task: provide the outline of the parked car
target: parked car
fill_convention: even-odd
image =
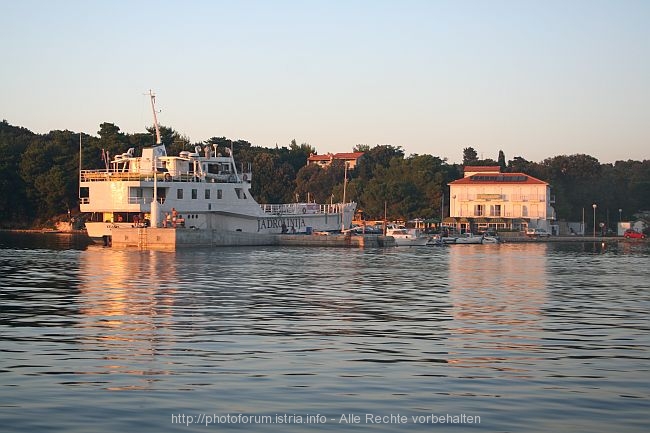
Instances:
[[[634,239],[645,239],[646,237],[645,233],[638,232],[632,229],[627,229],[624,233],[624,237],[627,239],[633,238]]]
[[[548,233],[545,229],[539,228],[530,228],[526,230],[526,236],[531,237],[550,237],[550,233]]]

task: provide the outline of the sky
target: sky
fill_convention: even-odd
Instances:
[[[231,0],[135,0],[0,0],[0,39],[2,43],[0,75],[0,119],[40,134],[65,129],[97,136],[100,123],[113,123],[126,133],[142,132],[153,123],[147,92],[155,91],[159,122],[198,142],[214,137],[245,140],[262,147],[288,146],[292,140],[313,146],[319,154],[351,151],[357,144],[402,146],[406,154],[429,154],[460,164],[464,148],[473,147],[481,158],[496,158],[502,149],[508,161],[518,156],[535,163],[557,155],[588,154],[603,163],[650,158],[650,0],[451,1],[439,0]]]

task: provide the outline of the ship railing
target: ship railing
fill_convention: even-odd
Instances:
[[[135,205],[147,205],[151,203],[153,198],[149,197],[141,197],[133,196],[128,198],[128,204]],[[162,197],[158,196],[157,200],[160,204],[164,204],[166,197]]]
[[[131,180],[135,181],[140,180],[144,177],[144,174],[132,172],[125,172],[113,169],[107,170],[82,170],[80,173],[82,182],[105,181],[116,181],[122,180],[126,181]]]
[[[222,173],[216,174],[210,173],[206,175],[206,182],[217,183],[240,183],[240,178],[235,173],[231,172],[227,173]]]
[[[342,212],[343,205],[339,203],[335,204],[298,203],[290,203],[288,204],[261,204],[260,206],[264,213],[276,215],[295,215],[318,214],[338,214]]]
[[[292,214],[296,214],[296,204],[261,204],[260,206],[264,213],[276,215]]]
[[[117,170],[110,169],[108,170],[82,170],[80,173],[82,182],[109,181],[153,181],[153,173],[126,172]],[[158,181],[175,182],[201,182],[203,178],[193,173],[185,173],[172,175],[168,173],[161,172],[156,175]]]
[[[134,196],[132,197],[128,197],[128,204],[137,205],[143,205],[149,201],[150,203],[151,199],[145,199],[144,197],[140,197]]]

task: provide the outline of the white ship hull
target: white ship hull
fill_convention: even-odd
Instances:
[[[394,236],[396,246],[426,246],[429,242],[429,237],[407,238],[402,238]]]
[[[312,214],[302,214],[267,215],[261,214],[256,216],[217,212],[199,214],[194,212],[186,213],[177,208],[179,218],[183,223],[177,223],[177,227],[196,229],[217,229],[227,231],[268,234],[278,234],[285,233],[290,234],[299,233],[308,234],[319,231],[337,231],[344,227],[350,227],[354,210],[353,206],[347,205],[342,216],[340,212],[327,212]],[[100,240],[113,235],[114,230],[134,227],[137,223],[111,222],[96,222],[86,221],[86,229],[89,237],[95,240]],[[166,226],[173,227],[173,223]],[[142,212],[147,215],[148,211]],[[191,215],[191,219],[186,218]]]

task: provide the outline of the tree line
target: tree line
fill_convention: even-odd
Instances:
[[[580,221],[584,212],[589,220],[592,204],[598,204],[598,222],[609,222],[612,228],[621,215],[625,221],[640,211],[650,209],[650,160],[638,161],[631,160],[602,164],[594,157],[583,154],[554,156],[539,162],[528,161],[519,155],[508,161],[501,150],[495,159],[479,159],[474,147],[463,148],[463,164],[450,164],[443,158],[426,154],[406,156],[402,147],[394,145],[357,145],[353,151],[363,151],[364,155],[355,169],[347,171],[346,200],[356,201],[367,219],[380,219],[384,217],[407,220],[417,218],[436,220],[448,215],[449,192],[447,184],[462,177],[464,165],[499,165],[503,172],[522,172],[549,183],[556,201],[554,206],[559,220]],[[155,136],[152,129],[142,133],[128,134],[112,123],[102,123],[96,136],[64,130],[55,130],[45,134],[36,134],[24,128],[11,125],[5,120],[0,123],[0,228],[23,228],[43,225],[54,218],[79,214],[78,189],[79,169],[93,169],[105,167],[102,156],[120,154],[133,147],[137,156],[142,148],[154,144]],[[337,202],[342,200],[346,175],[344,163],[336,160],[328,169],[314,164],[307,165],[307,158],[317,150],[307,143],[298,145],[295,140],[286,146],[271,148],[256,146],[244,140],[231,140],[224,137],[213,137],[204,142],[194,143],[169,127],[161,126],[161,138],[171,156],[206,144],[232,148],[238,163],[251,163],[253,168],[251,192],[259,203],[276,203],[300,201]]]

